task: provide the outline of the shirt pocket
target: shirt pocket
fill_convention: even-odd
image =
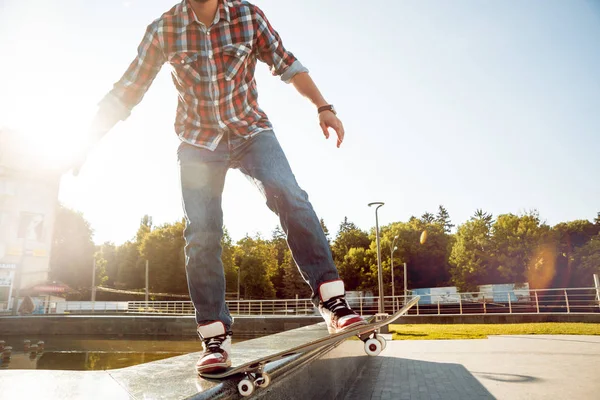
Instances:
[[[200,56],[199,53],[189,52],[183,52],[179,53],[175,53],[169,58],[169,62],[174,69],[177,80],[182,83],[192,84],[193,83],[201,82],[202,78],[199,69],[199,60]]]
[[[245,65],[248,58],[252,51],[251,45],[248,43],[241,43],[239,44],[233,44],[224,46],[222,51],[223,57],[224,76],[227,81],[231,81],[239,73],[241,68]]]

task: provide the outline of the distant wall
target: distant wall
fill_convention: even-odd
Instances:
[[[180,336],[196,336],[196,325],[194,316],[70,316],[0,317],[0,335],[42,334],[47,335],[116,335],[120,336],[135,335]],[[289,316],[291,317],[235,317],[233,329],[234,335],[247,336],[253,336],[277,333],[318,323],[324,320],[320,317]]]

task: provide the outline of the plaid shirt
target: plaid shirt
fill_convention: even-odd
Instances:
[[[251,135],[273,128],[264,111],[258,106],[256,82],[254,76],[257,59],[268,64],[272,73],[288,84],[295,74],[309,71],[283,46],[281,38],[258,7],[245,1],[233,0],[221,0],[212,25],[208,27],[199,22],[186,0],[182,1],[149,25],[139,46],[137,55],[124,74],[100,103],[100,107],[104,107],[121,120],[127,119],[135,106],[140,102],[163,65],[167,62],[172,68],[172,79],[179,94],[175,125],[175,130],[181,140],[194,145],[214,150],[227,130],[243,136]]]

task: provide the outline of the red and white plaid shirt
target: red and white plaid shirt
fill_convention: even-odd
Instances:
[[[245,1],[233,0],[221,0],[213,24],[207,27],[198,21],[187,0],[183,0],[149,25],[143,39],[138,48],[138,54],[122,77],[100,103],[122,120],[127,119],[135,106],[139,103],[164,64],[169,63],[172,68],[172,78],[179,94],[175,125],[175,129],[180,139],[194,145],[214,150],[227,129],[242,136],[255,134],[263,130],[272,129],[272,125],[257,103],[257,89],[254,75],[257,59],[268,64],[272,73],[288,83],[296,73],[309,71],[283,45],[280,37],[270,24],[261,9]]]

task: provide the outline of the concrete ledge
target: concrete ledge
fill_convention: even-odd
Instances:
[[[402,324],[498,324],[521,323],[558,322],[573,322],[600,323],[600,313],[596,314],[581,313],[559,314],[496,314],[474,315],[421,315],[417,316],[413,315],[405,316],[398,320],[397,323]]]
[[[210,381],[198,377],[194,367],[200,352],[122,369],[102,371],[61,371],[15,370],[0,371],[0,384],[2,395],[12,400],[36,398],[69,400],[78,398],[97,399],[210,399],[240,398],[237,389],[237,380]],[[317,398],[324,398],[323,393],[330,393],[334,397],[342,391],[358,370],[361,358],[335,360],[340,355],[349,355],[343,346],[331,346],[300,355],[295,355],[268,365],[265,369],[273,379],[272,386],[256,393],[261,396],[269,393],[269,398],[310,398],[314,396],[298,397],[295,393],[306,393],[308,387],[320,394]],[[233,361],[238,364],[264,356],[328,335],[325,323],[314,325],[239,343],[233,345]],[[350,341],[362,348],[362,342]]]
[[[59,316],[18,316],[0,317],[0,335],[36,335],[40,334],[49,335],[115,335],[119,336],[138,335],[196,337],[196,324],[193,316],[141,316],[133,315],[109,316],[101,315],[93,316],[61,315]],[[315,324],[323,321],[321,316],[241,316],[235,317],[233,328],[234,334],[242,336],[256,336],[272,334]]]

